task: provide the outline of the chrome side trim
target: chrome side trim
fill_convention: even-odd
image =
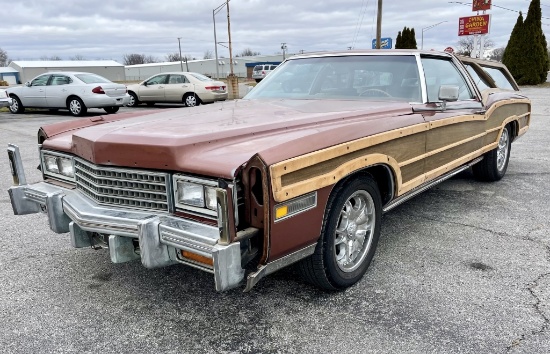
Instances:
[[[262,266],[258,267],[258,270],[248,275],[246,287],[243,292],[248,292],[264,277],[287,266],[296,262],[313,254],[315,250],[317,243],[315,243],[288,255]]]
[[[391,210],[419,194],[446,180],[467,169],[484,159],[480,157],[447,173],[431,181],[421,185],[408,192],[386,204],[383,208],[383,214]]]

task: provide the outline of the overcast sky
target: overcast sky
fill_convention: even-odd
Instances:
[[[17,0],[0,0],[3,15],[0,24],[0,48],[4,49],[12,60],[37,60],[43,57],[57,56],[67,60],[77,55],[89,60],[112,59],[121,62],[124,54],[136,53],[151,55],[162,61],[167,54],[179,52],[177,37],[181,37],[182,53],[201,59],[206,51],[214,52],[212,10],[222,4],[223,0]],[[286,41],[288,52],[334,50],[369,48],[376,33],[376,20],[377,0],[231,0],[230,5],[231,33],[234,55],[247,48],[265,55],[281,52],[281,43]],[[474,15],[469,1],[458,3],[441,0],[383,0],[382,36],[395,38],[404,26],[415,28],[418,45],[420,49],[422,29],[443,21],[447,21],[424,32],[424,49],[442,50],[448,46],[456,47],[459,17]],[[493,0],[491,30],[490,37],[497,47],[504,46],[507,42],[518,15],[517,11],[527,12],[530,0]],[[224,8],[216,16],[218,42],[227,42],[227,13]],[[543,29],[547,37],[550,29],[550,0],[541,0]],[[219,55],[229,57],[228,50],[218,45]]]

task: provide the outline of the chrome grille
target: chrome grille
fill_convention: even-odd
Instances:
[[[111,205],[140,209],[168,211],[168,191],[169,179],[168,174],[139,170],[126,169],[98,166],[79,159],[75,159],[75,174],[77,189],[100,204]]]

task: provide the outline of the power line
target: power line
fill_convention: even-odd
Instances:
[[[359,14],[358,21],[356,27],[356,29],[352,43],[352,48],[354,48],[364,19],[366,13],[368,8],[369,0],[366,0],[366,4],[365,5],[365,0],[363,0],[361,10]]]

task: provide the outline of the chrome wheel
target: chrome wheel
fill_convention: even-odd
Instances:
[[[77,116],[81,114],[82,110],[82,105],[79,100],[75,99],[74,99],[70,101],[69,105],[69,109],[72,114]]]
[[[509,151],[509,145],[510,147],[509,140],[510,138],[509,133],[507,127],[505,127],[499,140],[497,151],[497,167],[498,171],[502,171],[505,167],[507,164],[508,157]]]
[[[18,100],[14,99],[12,99],[12,103],[9,107],[9,110],[13,113],[18,113],[19,111],[19,104]]]
[[[376,222],[375,207],[374,202],[370,194],[363,190],[358,190],[349,197],[342,208],[336,229],[336,235],[334,243],[335,258],[338,266],[344,273],[352,272],[360,266],[365,258],[371,246],[373,238]]]
[[[130,94],[130,99],[128,104],[126,105],[129,107],[133,107],[137,105],[137,101],[135,96],[132,94]]]
[[[187,107],[193,107],[197,106],[197,100],[195,95],[191,94],[190,94],[186,96],[184,102]]]

